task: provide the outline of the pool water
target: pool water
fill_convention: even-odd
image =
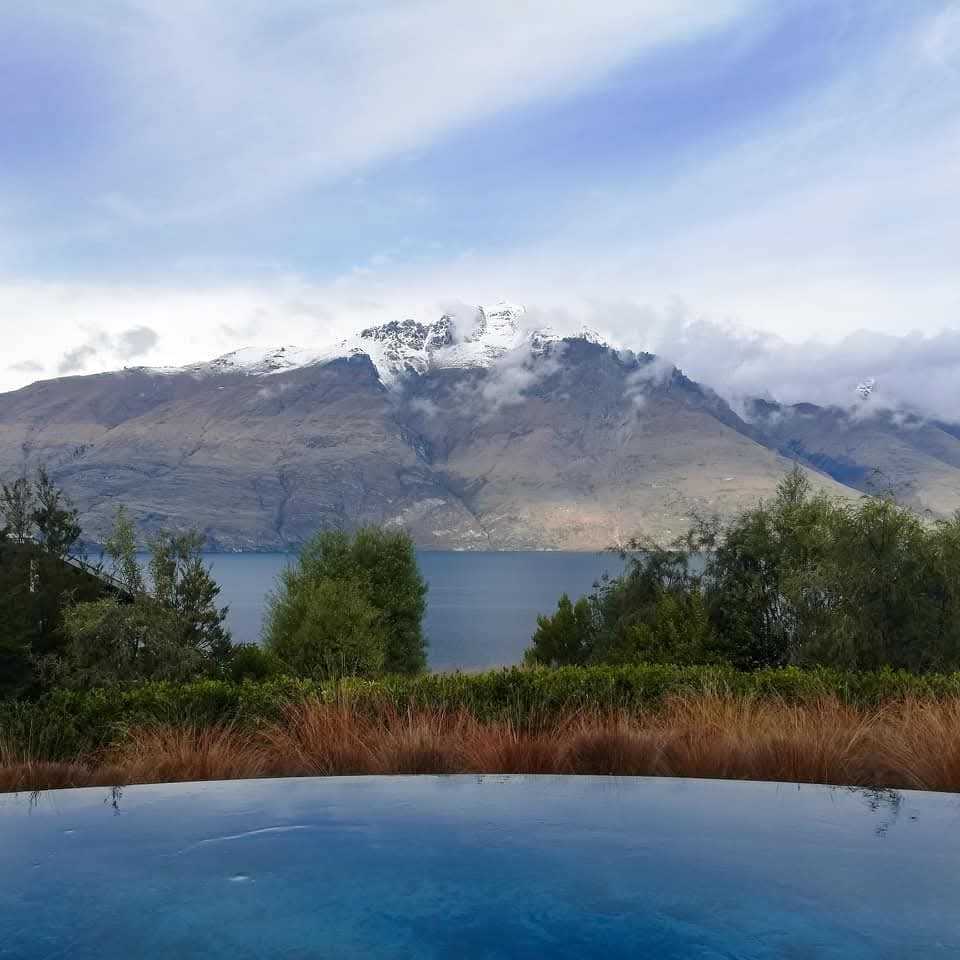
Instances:
[[[923,958],[960,956],[960,795],[884,793],[779,784],[632,778],[456,776],[271,780],[56,791],[0,798],[0,958],[269,957],[302,958],[725,958]]]

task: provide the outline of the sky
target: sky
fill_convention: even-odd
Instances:
[[[39,379],[137,365],[180,365],[248,345],[325,344],[372,323],[409,316],[433,320],[445,302],[522,302],[559,329],[591,325],[618,345],[658,352],[729,396],[761,394],[788,401],[845,402],[860,379],[875,376],[877,396],[942,416],[960,414],[960,0],[483,0],[191,0],[49,0],[0,7],[0,391]]]

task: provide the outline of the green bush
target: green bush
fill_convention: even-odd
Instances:
[[[526,660],[547,665],[661,662],[692,664],[725,663],[742,670],[793,665],[867,671],[888,667],[916,672],[942,672],[960,669],[960,517],[929,523],[887,497],[868,497],[852,502],[814,493],[805,474],[795,469],[782,480],[773,499],[746,510],[723,527],[716,520],[701,521],[670,550],[643,543],[631,543],[627,570],[621,577],[599,583],[593,593],[572,605],[564,595],[553,617],[540,617]]]
[[[555,714],[579,710],[634,710],[653,707],[669,695],[712,693],[782,699],[791,702],[811,701],[831,695],[853,705],[872,707],[909,697],[934,698],[960,697],[960,673],[914,675],[904,671],[848,672],[824,668],[805,670],[793,667],[741,672],[726,666],[676,666],[665,664],[637,664],[622,666],[567,667],[552,669],[508,669],[475,674],[390,675],[373,681],[355,678],[324,683],[287,677],[237,683],[210,679],[181,684],[162,682],[78,692],[60,690],[36,702],[0,701],[0,742],[32,747],[48,759],[76,758],[119,741],[131,727],[156,725],[263,724],[281,719],[287,707],[313,697],[329,702],[343,697],[360,708],[379,709],[386,702],[403,711],[409,707],[453,711],[465,709],[481,720],[510,720],[521,725],[534,724]]]
[[[232,654],[225,668],[226,678],[236,683],[246,680],[261,681],[283,674],[283,663],[275,654],[256,644],[239,644],[233,647]]]
[[[422,621],[425,612],[427,588],[417,566],[413,542],[407,533],[369,526],[352,535],[339,531],[322,531],[304,546],[296,566],[283,570],[276,593],[269,598],[264,631],[265,644],[296,674],[320,678],[352,675],[369,676],[384,672],[414,674],[425,669],[426,660]]]
[[[266,642],[267,650],[295,675],[320,679],[351,675],[372,676],[383,672],[386,653],[386,634],[380,613],[371,600],[366,583],[356,579],[314,579],[293,570],[283,572],[283,586],[278,596],[271,601],[268,613]]]

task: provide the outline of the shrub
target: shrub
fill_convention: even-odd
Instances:
[[[541,619],[526,660],[547,664],[671,662],[693,664],[725,662],[741,670],[789,666],[830,666],[851,670],[876,670],[885,666],[917,672],[960,669],[960,516],[930,524],[886,497],[865,497],[855,504],[812,492],[806,476],[797,468],[783,479],[774,498],[742,513],[723,528],[715,521],[701,521],[671,550],[641,543],[631,543],[628,569],[621,577],[598,584],[592,594],[573,605],[563,596],[555,616]]]
[[[323,682],[280,676],[258,682],[205,679],[186,683],[154,682],[85,691],[60,690],[37,702],[0,701],[0,742],[31,745],[48,760],[82,757],[122,739],[130,729],[162,725],[199,727],[225,723],[242,729],[279,721],[290,707],[314,698],[327,703],[349,703],[356,711],[379,715],[386,705],[399,713],[418,709],[438,710],[451,716],[463,711],[480,721],[511,723],[517,729],[532,729],[552,718],[573,713],[623,711],[631,715],[656,707],[671,697],[710,694],[788,703],[813,703],[832,697],[845,704],[872,709],[896,702],[960,699],[960,673],[914,675],[904,671],[846,672],[824,668],[805,670],[793,667],[741,672],[725,666],[675,666],[664,664],[637,664],[622,666],[569,667],[553,669],[507,669],[472,675],[460,674],[391,675],[374,680],[355,678]]]
[[[267,649],[291,672],[297,675],[321,679],[348,675],[373,676],[383,671],[386,651],[386,634],[380,613],[370,600],[368,588],[363,581],[351,579],[310,578],[294,570],[285,570],[283,574],[283,587],[278,597],[271,601],[267,621]]]
[[[227,678],[233,682],[237,683],[245,680],[262,681],[283,673],[283,663],[274,653],[255,644],[239,644],[234,646],[228,663],[225,669]]]
[[[340,531],[323,531],[304,546],[297,565],[282,572],[278,589],[268,604],[265,631],[266,645],[297,670],[325,676],[357,671],[361,675],[379,672],[413,674],[425,669],[426,660],[422,621],[425,612],[427,587],[419,572],[412,540],[406,532],[364,527],[352,536]],[[308,652],[311,643],[317,648]]]

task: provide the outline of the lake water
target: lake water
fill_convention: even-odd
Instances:
[[[619,574],[624,566],[616,554],[549,552],[469,552],[419,551],[418,562],[429,587],[425,631],[429,641],[429,665],[436,670],[485,668],[518,663],[536,628],[537,613],[553,613],[563,591],[575,598],[587,592],[603,573]],[[222,601],[230,606],[229,624],[236,642],[255,642],[260,636],[265,596],[274,586],[280,569],[295,558],[286,554],[213,554],[206,556],[222,589]]]
[[[118,795],[101,788],[0,797],[0,957],[123,960],[131,958],[394,958],[486,960],[513,958],[704,960],[901,960],[960,957],[960,796],[908,792],[879,794],[807,785],[629,778],[451,777],[342,778],[135,786]]]

